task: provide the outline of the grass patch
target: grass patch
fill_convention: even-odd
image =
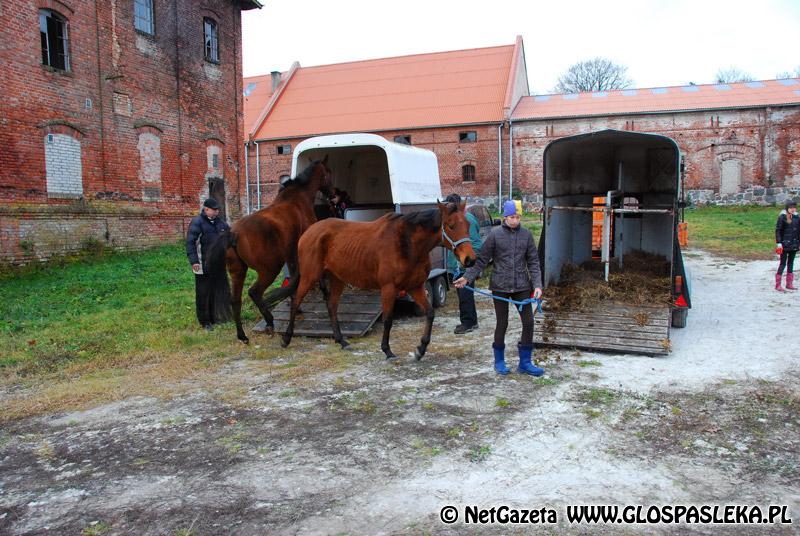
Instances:
[[[577,366],[578,366],[583,368],[595,366],[602,366],[601,362],[597,360],[579,360],[576,362]]]
[[[0,362],[0,386],[11,387],[5,410],[0,417],[0,422],[41,413],[81,408],[96,403],[110,402],[134,395],[169,396],[173,394],[166,382],[200,376],[242,354],[242,346],[235,340],[233,324],[223,325],[209,334],[198,328],[194,311],[194,281],[182,245],[175,244],[141,252],[103,252],[73,262],[59,262],[33,269],[8,272],[0,277]],[[258,317],[255,308],[246,298],[242,316],[247,325]],[[256,274],[250,270],[246,286],[254,281]]]
[[[781,209],[780,207],[741,206],[743,207],[700,207],[685,210],[685,218],[688,224],[689,242],[690,246],[706,250],[714,254],[739,259],[770,259],[774,257],[774,232],[776,220]]]

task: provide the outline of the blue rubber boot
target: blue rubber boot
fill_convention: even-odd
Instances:
[[[544,373],[544,369],[536,366],[531,361],[532,357],[533,345],[518,345],[520,360],[517,372],[534,376],[542,376]]]
[[[492,346],[494,354],[494,368],[497,373],[502,375],[506,375],[510,373],[510,371],[507,367],[505,363],[504,357],[504,353],[505,345],[499,347],[493,344]]]

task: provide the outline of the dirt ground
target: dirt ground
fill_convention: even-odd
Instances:
[[[393,349],[402,358],[388,365],[379,350],[380,328],[344,352],[330,341],[296,339],[289,352],[268,357],[280,341],[256,335],[252,343],[263,346],[266,358],[233,361],[210,387],[208,382],[179,386],[184,394],[169,400],[137,398],[80,412],[17,421],[0,431],[0,534],[135,534],[139,535],[274,534],[797,534],[800,521],[800,394],[796,344],[798,294],[781,295],[771,290],[773,262],[733,262],[690,251],[686,261],[692,271],[693,305],[687,328],[672,331],[672,354],[661,358],[536,349],[536,356],[548,372],[538,379],[515,374],[500,378],[491,369],[492,312],[488,301],[478,297],[480,330],[461,337],[451,334],[458,318],[454,292],[436,318],[430,351],[420,363],[410,357],[423,325],[410,317],[395,324]],[[786,505],[795,525],[714,526],[568,525],[563,510],[569,504],[729,504]],[[439,509],[449,504],[557,509],[559,524],[535,526],[442,524]],[[520,326],[514,321],[506,342],[512,347]]]

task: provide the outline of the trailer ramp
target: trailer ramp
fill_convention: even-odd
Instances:
[[[611,304],[602,304],[590,311],[546,311],[535,316],[534,343],[540,346],[575,348],[585,350],[660,356],[669,354],[670,348],[669,335],[670,317],[669,307],[642,307]]]
[[[338,309],[338,318],[341,331],[345,337],[362,337],[369,331],[382,314],[382,309],[380,292],[374,291],[367,291],[347,288],[342,295]],[[305,297],[300,307],[301,311],[296,318],[295,324],[294,335],[310,337],[334,337],[329,316],[326,305],[320,290],[316,288]],[[281,333],[285,332],[288,325],[290,306],[290,300],[286,299],[274,308],[272,312],[275,322],[275,331]]]

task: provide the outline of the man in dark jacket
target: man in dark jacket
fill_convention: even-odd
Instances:
[[[230,228],[219,216],[221,206],[216,199],[210,198],[205,200],[200,214],[192,219],[188,230],[186,246],[186,253],[195,276],[196,312],[198,320],[204,329],[211,330],[215,321],[221,320],[216,313],[220,306],[224,307],[228,304],[216,304],[214,298],[214,287],[212,280],[212,275],[208,274],[205,258],[211,245],[215,242],[220,233]],[[221,275],[227,278],[227,274]]]

